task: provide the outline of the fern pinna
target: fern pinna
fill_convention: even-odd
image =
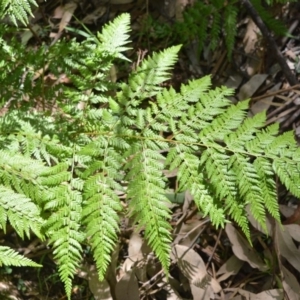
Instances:
[[[41,238],[48,238],[69,298],[71,293],[72,279],[81,262],[83,245],[91,245],[100,280],[104,278],[111,254],[117,242],[121,212],[125,210],[138,227],[145,230],[145,237],[161,263],[164,270],[168,272],[172,235],[170,221],[171,215],[166,194],[167,182],[163,171],[177,169],[178,192],[189,190],[200,212],[209,216],[212,223],[217,226],[222,226],[232,218],[250,240],[250,234],[245,207],[249,205],[254,218],[264,227],[267,212],[280,222],[274,176],[278,176],[290,192],[300,197],[299,176],[300,153],[291,131],[280,135],[276,124],[264,128],[265,113],[247,119],[248,101],[243,101],[234,106],[228,98],[234,92],[226,87],[212,89],[209,76],[182,84],[180,90],[162,87],[162,83],[170,78],[170,70],[176,62],[180,46],[174,46],[144,59],[130,75],[127,82],[119,83],[110,82],[108,75],[115,59],[128,60],[124,54],[127,49],[130,15],[124,14],[108,25],[96,37],[92,36],[83,42],[59,42],[44,53],[37,53],[36,61],[47,59],[47,66],[51,72],[65,72],[72,82],[72,86],[58,85],[52,87],[53,93],[43,95],[55,96],[55,109],[22,106],[22,97],[28,98],[28,87],[21,91],[21,95],[15,100],[18,110],[9,107],[0,117],[1,136],[0,169],[0,225],[4,230],[8,220],[20,236],[29,235],[31,230]],[[1,247],[0,256],[7,255],[12,260],[0,258],[3,263],[22,261],[26,264],[25,258],[19,258],[8,249]],[[120,191],[126,193],[128,206],[122,204],[119,195]],[[4,105],[7,100],[4,93],[1,98]],[[53,103],[52,97],[45,102]],[[35,76],[33,70],[29,78]]]

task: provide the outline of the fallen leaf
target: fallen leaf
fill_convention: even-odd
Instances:
[[[54,37],[54,39],[51,44],[51,45],[55,44],[62,34],[62,33],[65,28],[69,23],[73,15],[73,14],[77,7],[77,3],[73,2],[69,2],[62,7],[61,6],[55,10],[54,16],[57,18],[61,18],[61,20],[59,24],[59,29],[57,33],[55,34],[52,32],[50,36],[53,37]]]
[[[258,89],[266,79],[268,76],[268,74],[257,74],[253,76],[252,76],[250,80],[247,82],[241,87],[239,92],[237,96],[239,100],[244,100],[249,98],[253,96],[253,95]]]
[[[139,300],[140,298],[138,282],[134,272],[130,270],[126,272],[126,273],[116,285],[115,291],[115,295],[117,300],[122,300],[126,299],[135,300]]]
[[[233,255],[221,266],[216,275],[221,277],[219,277],[217,278],[218,282],[224,281],[225,280],[229,277],[238,273],[242,266],[243,266],[244,262],[236,257],[237,256]]]
[[[143,240],[139,234],[135,232],[134,231],[130,237],[128,248],[128,257],[123,264],[123,267],[122,267],[125,273],[126,274],[136,262],[143,259],[143,255],[141,250],[143,242]]]
[[[290,225],[285,225],[284,227],[289,233],[292,238],[297,241],[300,242],[300,226],[297,224],[288,224]]]
[[[238,292],[240,294],[247,299],[252,300],[272,300],[276,299],[278,300],[282,300],[284,296],[283,291],[280,289],[275,289],[264,291],[258,294],[255,294],[245,290],[239,289]]]
[[[95,266],[96,265],[90,265],[86,264],[82,266],[77,275],[80,277],[88,280],[90,291],[91,291],[93,295],[95,300],[113,300],[112,295],[111,297],[110,287],[106,279],[102,281],[99,280],[99,278],[97,270]]]
[[[277,246],[281,255],[286,259],[287,259],[292,266],[297,270],[300,270],[300,252],[296,247],[294,242],[291,236],[290,235],[288,230],[284,230],[285,226],[284,225],[282,229],[282,226],[276,223],[276,235],[277,239],[276,240]]]
[[[282,282],[284,290],[288,297],[288,299],[295,300],[300,300],[300,294],[299,296],[300,286],[295,276],[287,269],[282,265],[280,267],[283,274],[283,282]]]
[[[253,268],[257,268],[262,271],[266,271],[267,267],[262,260],[259,255],[255,250],[254,248],[250,246],[249,242],[243,237],[241,235],[236,229],[233,225],[228,223],[225,228],[225,230],[230,241],[232,245],[232,248],[233,252],[240,260],[248,262]]]
[[[264,111],[268,110],[274,99],[274,96],[270,96],[260,100],[253,104],[250,109],[254,116],[255,115],[263,111]],[[282,83],[280,82],[271,88],[267,93],[270,92],[275,92],[279,90],[282,85]]]
[[[193,300],[202,300],[209,299],[214,296],[214,293],[219,293],[221,290],[219,283],[213,278],[208,275],[206,269],[205,265],[202,259],[198,253],[188,247],[181,245],[175,245],[173,249],[171,257],[176,260],[181,271],[185,277],[189,280],[191,291],[193,295]]]
[[[195,220],[194,222],[188,223],[181,223],[180,229],[176,236],[175,241],[174,239],[174,244],[178,244],[185,245],[185,246],[190,247],[195,244],[199,236],[202,232],[204,228],[204,223],[203,221]]]

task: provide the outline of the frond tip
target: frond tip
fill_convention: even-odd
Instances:
[[[21,255],[17,252],[10,248],[5,246],[0,246],[0,266],[11,266],[22,267],[26,266],[33,267],[42,267],[42,265],[38,264],[27,258]]]

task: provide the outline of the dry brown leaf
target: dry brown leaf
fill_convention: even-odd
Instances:
[[[198,253],[188,247],[181,245],[175,245],[172,252],[171,257],[177,260],[178,266],[185,277],[189,280],[191,291],[193,295],[193,300],[202,299],[200,300],[210,299],[210,297],[214,297],[214,293],[217,293],[221,291],[221,288],[219,284],[215,279],[210,277],[207,273],[205,265],[202,259]]]
[[[260,70],[261,66],[261,60],[259,56],[258,46],[259,42],[259,34],[258,36],[259,31],[258,27],[252,19],[249,19],[247,24],[246,33],[245,33],[243,42],[244,44],[244,50],[246,54],[249,54],[246,65],[246,71],[249,76],[251,76],[255,74]]]
[[[130,238],[128,248],[128,257],[125,261],[122,268],[126,274],[136,262],[143,259],[143,255],[141,250],[143,242],[143,240],[139,234],[135,232],[133,232]]]
[[[65,28],[69,23],[73,15],[73,14],[77,7],[77,3],[73,2],[69,2],[62,7],[61,6],[56,9],[54,13],[55,18],[61,19],[60,23],[59,24],[59,29],[57,33],[55,34],[52,32],[50,36],[53,37],[54,37],[54,39],[51,44],[51,45],[55,44],[62,34],[62,33]]]
[[[292,238],[297,241],[300,242],[300,226],[297,224],[288,224],[290,225],[285,225],[284,227],[289,233]]]
[[[243,261],[239,259],[234,255],[232,255],[220,268],[217,273],[217,276],[221,275],[221,276],[217,278],[218,282],[224,281],[225,280],[232,275],[233,275],[237,274],[243,265],[244,263]]]
[[[295,210],[295,208],[287,205],[283,205],[281,203],[279,206],[280,212],[285,218],[289,218],[290,217],[294,214]]]
[[[251,106],[251,112],[255,115],[260,112],[268,110],[268,109],[272,104],[274,97],[275,96],[272,96],[265,98],[258,101]],[[282,85],[282,83],[280,82],[271,88],[267,93],[270,92],[275,92],[279,90]]]
[[[140,299],[138,282],[134,272],[130,269],[121,279],[116,285],[115,291],[115,295],[117,300],[122,300],[127,299],[134,300],[138,300]]]
[[[184,21],[183,16],[183,12],[185,8],[189,3],[191,1],[187,0],[176,0],[175,5],[175,17],[176,21],[180,21],[180,22]]]
[[[65,6],[61,5],[57,7],[56,7],[52,16],[52,18],[57,19],[61,19],[63,17],[64,11],[64,7]]]
[[[282,226],[276,223],[276,240],[277,246],[281,255],[286,259],[287,259],[292,266],[297,270],[300,270],[300,252],[296,247],[294,242],[291,236],[290,235],[288,230],[284,230],[285,226],[284,225],[282,229]]]
[[[243,78],[240,74],[236,73],[234,74],[229,76],[228,80],[225,82],[225,86],[232,89],[237,89],[240,85],[243,79]]]
[[[253,95],[268,77],[268,74],[257,74],[253,76],[252,75],[251,79],[242,86],[237,96],[239,100],[244,100],[249,98],[253,96]]]
[[[102,281],[99,280],[99,278],[96,267],[92,265],[85,264],[78,273],[77,275],[80,277],[88,280],[90,291],[91,291],[93,295],[95,300],[113,300],[112,295],[111,297],[110,287],[106,279]]]
[[[70,2],[65,5],[64,6],[64,12],[61,20],[59,26],[59,33],[62,32],[69,23],[73,15],[73,14],[77,7],[77,3],[73,2]]]
[[[195,222],[187,223],[181,223],[180,230],[176,236],[175,241],[174,239],[174,244],[178,244],[179,243],[186,246],[191,247],[196,241],[203,230],[203,221],[195,220]]]
[[[258,294],[255,294],[245,290],[239,289],[238,292],[240,294],[247,299],[252,300],[282,300],[284,295],[283,296],[283,291],[280,289],[275,289],[264,291]]]
[[[300,290],[300,286],[295,276],[287,269],[282,265],[280,267],[283,274],[283,287],[285,292],[290,300],[300,300],[300,296],[299,292]]]
[[[111,261],[107,269],[106,276],[107,281],[109,282],[112,291],[113,290],[114,290],[117,283],[117,272],[119,263],[119,259],[120,247],[119,243],[117,243],[112,253],[111,257]]]
[[[232,224],[227,224],[225,228],[228,237],[232,245],[232,248],[233,252],[240,260],[248,262],[253,268],[257,268],[262,271],[266,271],[267,267],[262,260],[259,255],[255,250],[254,248],[250,246],[249,242],[243,237],[241,235]]]
[[[252,54],[255,50],[257,46],[258,40],[258,34],[259,30],[257,26],[253,20],[251,19],[248,20],[248,21],[246,30],[243,41],[244,45],[244,50],[246,54]]]

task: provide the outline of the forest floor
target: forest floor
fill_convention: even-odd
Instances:
[[[249,244],[235,224],[227,224],[224,229],[215,229],[207,219],[203,219],[196,211],[188,192],[182,195],[182,203],[177,203],[172,206],[173,216],[172,223],[177,253],[187,252],[182,262],[171,266],[169,281],[165,278],[158,263],[144,243],[141,235],[130,230],[121,232],[119,245],[113,254],[112,263],[108,271],[107,280],[99,284],[92,260],[87,252],[85,263],[74,278],[74,286],[72,292],[72,299],[102,299],[132,300],[139,299],[245,299],[300,299],[300,227],[300,209],[299,200],[292,197],[278,184],[279,200],[283,226],[277,225],[269,216],[267,220],[268,235],[256,224],[249,213],[253,248]],[[232,98],[233,103],[250,98],[250,116],[265,110],[267,114],[267,124],[279,122],[281,132],[294,129],[296,138],[300,141],[300,84],[293,85],[289,83],[284,72],[280,69],[274,49],[270,49],[253,21],[245,15],[240,15],[236,43],[231,59],[228,58],[225,44],[221,39],[216,50],[212,51],[205,47],[200,54],[196,42],[184,45],[173,73],[172,79],[168,84],[178,88],[181,83],[210,74],[215,86],[225,85],[236,90],[236,96]],[[131,13],[133,49],[128,55],[135,61],[154,51],[158,51],[170,46],[171,34],[163,24],[170,25],[182,15],[178,5],[180,1],[172,0],[167,1],[121,0],[107,1],[95,0],[90,1],[69,2],[61,5],[61,1],[39,1],[39,8],[34,11],[27,31],[20,30],[19,39],[30,47],[38,47],[42,43],[51,44],[54,40],[73,37],[73,31],[67,28],[82,28],[82,23],[93,32],[99,31],[104,24],[123,12]],[[43,265],[42,269],[0,267],[0,299],[27,299],[66,299],[63,285],[60,280],[52,254],[46,243],[42,243],[37,239],[23,241],[12,231],[6,235],[0,232],[1,242],[21,252],[28,257]],[[292,72],[298,80],[300,72],[299,40],[282,37],[275,39],[278,48]],[[300,35],[300,10],[298,5],[289,7],[281,5],[274,10],[275,17],[281,18],[294,36]],[[126,80],[126,72],[119,70],[115,75],[117,80]],[[184,264],[190,264],[198,267],[189,272],[185,269]]]

